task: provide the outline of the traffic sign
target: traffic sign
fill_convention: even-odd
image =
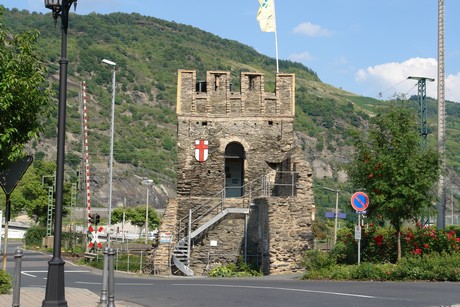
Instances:
[[[355,240],[361,240],[361,226],[357,225],[355,227]]]
[[[98,248],[102,248],[103,246],[98,237],[101,232],[103,231],[103,227],[98,227],[100,228],[94,229],[91,225],[88,230],[91,235],[90,242],[88,245],[89,248],[93,248],[93,246],[97,245]]]
[[[360,212],[366,210],[369,204],[369,199],[367,195],[363,192],[357,192],[353,194],[351,198],[351,204],[352,206],[355,210]]]
[[[13,162],[8,169],[0,170],[0,184],[5,194],[11,194],[22,177],[32,162],[34,158],[31,156],[27,156],[22,159],[19,159]]]
[[[335,218],[335,213],[333,212],[325,212],[325,217],[328,218]],[[342,219],[346,219],[346,213],[343,213],[339,212],[337,216],[337,218]]]

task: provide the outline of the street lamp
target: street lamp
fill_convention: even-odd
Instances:
[[[111,129],[110,150],[109,183],[109,194],[108,213],[107,232],[106,230],[107,236],[108,247],[111,245],[110,240],[110,232],[109,227],[111,227],[111,219],[112,197],[113,171],[113,155],[114,133],[114,124],[115,102],[115,95],[116,67],[116,63],[106,59],[102,59],[102,63],[109,65],[113,67],[112,88],[112,96],[111,125]]]
[[[153,185],[153,180],[151,179],[144,179],[142,182],[142,184],[147,186],[147,192],[146,205],[145,224],[145,244],[149,243],[148,242],[148,237],[149,223],[148,219],[149,213],[149,191],[150,193],[149,187]]]
[[[339,191],[338,189],[336,190],[325,187],[322,188],[324,189],[336,193],[336,203],[335,212],[334,217],[335,215],[334,228],[334,240],[333,242],[335,246],[337,239],[337,233],[338,215],[338,203]]]
[[[53,248],[53,257],[48,263],[48,271],[45,298],[42,303],[42,306],[68,306],[65,297],[64,268],[65,263],[61,256],[62,217],[63,205],[63,190],[64,170],[65,148],[66,103],[67,85],[67,39],[68,19],[70,7],[74,4],[74,9],[76,8],[77,0],[44,0],[45,7],[52,10],[52,15],[56,24],[58,17],[61,17],[61,28],[62,32],[61,47],[61,57],[59,61],[60,66],[59,87],[58,127],[57,146],[56,181],[56,195]]]

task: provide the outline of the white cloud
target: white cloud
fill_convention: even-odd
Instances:
[[[310,53],[306,51],[306,52],[299,53],[295,53],[288,56],[288,59],[295,62],[304,63],[313,60],[313,58]]]
[[[460,72],[459,72],[455,75],[448,75],[445,80],[446,93],[446,99],[451,101],[460,102]]]
[[[407,80],[409,76],[432,78],[436,78],[437,74],[437,61],[433,58],[412,58],[401,63],[395,62],[381,64],[365,69],[360,69],[356,74],[356,81],[362,85],[364,85],[375,92],[367,94],[373,96],[377,96],[380,92],[385,99],[396,94],[401,94],[412,95],[417,94],[416,80]],[[437,97],[437,82],[427,82],[427,95],[434,98]]]
[[[437,99],[437,60],[433,58],[412,58],[401,63],[396,62],[381,64],[365,69],[361,69],[357,71],[355,80],[362,85],[371,90],[367,95],[376,97],[379,93],[383,93],[383,98],[387,98],[397,94],[402,94],[413,95],[418,93],[417,80],[406,80],[409,76],[433,78],[435,82],[427,82],[427,96]],[[460,71],[456,74],[446,76],[445,81],[445,99],[451,101],[460,102]]]
[[[332,36],[333,32],[327,29],[323,28],[319,25],[316,25],[309,22],[305,22],[298,25],[298,26],[293,29],[293,33],[298,34],[304,35],[312,37],[325,36]]]

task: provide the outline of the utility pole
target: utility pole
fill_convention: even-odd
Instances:
[[[445,177],[444,175],[446,168],[445,148],[446,140],[445,93],[445,72],[444,49],[444,0],[438,0],[438,86],[437,90],[438,100],[438,151],[440,155],[441,163],[441,170],[438,185],[438,194],[437,217],[437,228],[441,229],[445,229],[445,216],[446,200]]]
[[[339,192],[341,192],[337,189],[332,189],[327,187],[323,187],[323,189],[336,193],[336,200],[334,218],[335,218],[334,223],[334,240],[333,242],[334,246],[336,245],[337,241],[337,234],[338,216],[338,208]]]
[[[422,147],[426,148],[427,142],[428,127],[427,126],[427,116],[426,93],[426,81],[435,81],[431,78],[410,76],[408,79],[417,80],[418,82],[418,91],[419,113],[419,123],[420,127],[421,143]]]

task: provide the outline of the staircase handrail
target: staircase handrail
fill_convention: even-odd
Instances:
[[[213,196],[208,201],[201,205],[191,210],[191,213],[193,217],[193,213],[199,210],[210,203],[214,201],[219,197],[220,200],[221,201],[203,214],[194,220],[192,218],[192,224],[193,224],[200,220],[206,215],[220,205],[222,206],[223,204],[223,199],[225,196],[225,188],[224,188]],[[186,215],[186,216],[179,220],[178,239],[180,239],[180,235],[186,228],[186,226],[182,227],[182,224],[184,221],[189,219],[189,215]],[[201,218],[198,220],[196,219]]]
[[[267,173],[245,184],[240,187],[244,190],[249,186],[248,200],[248,204],[250,204],[252,200],[254,192],[262,191],[262,196],[267,196],[269,193],[269,184],[267,179],[268,173]],[[221,190],[213,196],[205,203],[191,210],[192,218],[194,213],[218,198],[219,202],[203,213],[197,217],[192,220],[192,225],[200,221],[211,212],[220,206],[220,211],[219,209],[217,213],[223,212],[223,207],[225,195],[226,187]],[[189,219],[189,215],[187,215],[179,220],[178,238],[180,239],[180,234],[186,230],[186,226],[182,227],[183,222]],[[261,184],[258,189],[253,189],[253,184],[260,180]]]
[[[189,267],[189,263],[191,248],[191,239],[198,234],[193,235],[194,231],[200,233],[216,222],[212,220],[200,226],[192,232],[192,225],[193,225],[200,221],[211,212],[220,207],[216,215],[218,215],[225,211],[225,214],[221,217],[219,219],[229,213],[232,208],[224,209],[224,200],[227,187],[225,187],[205,203],[193,209],[189,209],[189,214],[179,220],[178,231],[177,235],[178,241],[174,247],[174,253],[172,257],[173,261],[177,268],[187,275],[189,276],[193,276],[193,271]],[[243,192],[241,199],[243,200],[243,210],[244,208],[244,199],[248,200],[247,205],[248,207],[252,204],[252,200],[258,196],[267,197],[271,195],[270,181],[268,179],[269,173],[267,173],[247,183],[240,187],[232,187],[235,188],[241,188]],[[194,219],[192,219],[194,213],[216,200],[217,196],[219,201],[216,204]],[[295,171],[277,171],[283,173],[292,173],[292,181],[290,185],[292,186],[292,195],[294,195],[295,183],[294,177]],[[182,262],[175,253],[182,257],[182,255],[186,257],[187,263]],[[187,252],[181,251],[179,247],[186,246],[187,248]],[[181,238],[181,234],[188,227],[187,234]],[[187,219],[189,222],[182,228],[182,223]],[[245,214],[249,214],[249,208],[247,208]],[[260,181],[260,184],[255,185],[256,181]]]

